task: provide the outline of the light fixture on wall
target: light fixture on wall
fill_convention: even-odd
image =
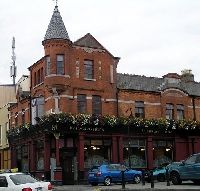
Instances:
[[[171,150],[170,148],[166,148],[166,150],[167,152]]]
[[[91,148],[94,150],[99,150],[100,148],[101,147],[97,147],[92,145]]]

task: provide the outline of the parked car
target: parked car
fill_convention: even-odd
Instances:
[[[122,171],[124,171],[124,175],[125,181],[126,182],[140,183],[142,174],[142,172],[137,170],[133,170],[128,168],[124,165],[118,164],[106,164],[104,165],[100,165],[94,166],[89,170],[88,175],[88,181],[91,185],[95,186],[99,184],[99,183],[103,183],[108,186],[112,183],[122,182]]]
[[[32,175],[21,173],[4,173],[0,174],[0,191],[36,191],[34,190],[41,191],[52,191],[52,186],[50,182],[46,182],[40,181],[31,176]]]
[[[164,163],[162,164],[158,167],[157,167],[154,169],[150,171],[147,173],[146,174],[146,179],[149,183],[151,180],[151,171],[153,172],[153,179],[158,181],[160,182],[164,182],[166,179],[166,168],[168,164],[169,166],[169,163]]]
[[[198,153],[192,155],[185,160],[180,162],[176,162],[172,163],[169,165],[167,167],[169,171],[170,178],[173,184],[176,185],[180,184],[183,182],[181,181],[189,180],[193,181],[196,184],[200,184],[200,153]]]

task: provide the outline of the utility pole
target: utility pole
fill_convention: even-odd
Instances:
[[[10,76],[12,77],[13,81],[13,85],[15,85],[16,71],[15,60],[16,62],[15,48],[15,37],[13,37],[12,42],[12,58],[11,56],[12,60],[12,65],[10,67]]]

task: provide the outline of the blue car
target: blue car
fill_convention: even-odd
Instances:
[[[102,183],[108,186],[112,183],[122,182],[122,171],[124,171],[124,176],[125,182],[127,182],[140,183],[142,174],[142,172],[140,171],[129,169],[125,166],[120,164],[107,164],[103,165],[100,165],[94,166],[89,170],[88,175],[88,182],[93,186],[95,186],[99,184],[100,183]]]

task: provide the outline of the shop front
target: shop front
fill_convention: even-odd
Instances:
[[[84,166],[85,170],[87,170],[91,168],[92,166],[97,165],[104,164],[108,164],[111,160],[112,157],[111,152],[111,140],[109,139],[100,139],[86,138],[84,144]]]
[[[174,159],[174,141],[172,140],[163,140],[159,139],[157,140],[153,140],[153,167],[158,167],[164,164],[171,163]]]
[[[44,178],[55,183],[60,181],[61,184],[73,184],[80,183],[82,180],[87,181],[87,173],[91,166],[112,163],[123,163],[127,166],[134,169],[151,169],[159,166],[165,163],[169,163],[176,160],[176,154],[181,148],[187,156],[188,154],[187,148],[190,148],[190,143],[185,139],[178,139],[174,137],[163,139],[159,136],[135,137],[131,137],[127,138],[126,136],[117,134],[105,135],[91,134],[90,136],[84,133],[74,135],[70,134],[63,135],[56,139],[52,134],[44,136],[43,138],[33,139],[27,139],[27,142],[18,142],[18,146],[12,146],[12,155],[16,154],[14,158],[12,156],[12,168],[18,167],[19,171],[26,172],[30,172],[38,178]],[[57,177],[58,172],[62,174]]]
[[[127,140],[128,139],[124,139],[123,150],[123,157],[125,165],[129,167],[130,168],[134,168],[143,169],[147,167],[146,152],[146,141],[144,138],[138,139],[140,138],[130,138]]]

